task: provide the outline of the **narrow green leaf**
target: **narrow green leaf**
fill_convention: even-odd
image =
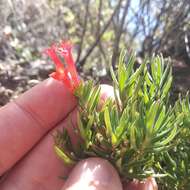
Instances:
[[[122,109],[121,105],[123,105],[121,103],[120,96],[119,92],[115,84],[114,85],[114,96],[116,103],[118,112],[119,111]]]
[[[120,119],[119,124],[116,129],[115,133],[118,139],[120,139],[122,135],[127,127],[128,120],[127,115],[128,108],[126,107],[123,112]]]
[[[88,101],[88,99],[90,96],[91,91],[93,87],[93,81],[91,80],[86,83],[88,84],[84,86],[84,89],[83,96],[86,101]]]
[[[111,120],[110,121],[110,116],[109,111],[107,106],[104,111],[104,119],[106,127],[106,132],[109,138],[110,136],[111,138],[113,146],[114,145],[116,144],[117,139],[112,129]]]
[[[104,111],[104,119],[106,127],[106,130],[107,134],[111,136],[112,132],[112,128],[110,118],[108,107],[106,107]]]
[[[166,69],[165,67],[164,72],[162,76],[160,81],[160,85],[158,85],[162,88],[165,83],[167,80],[171,75],[171,70],[170,72],[171,68],[171,65],[168,63],[167,62]]]
[[[130,128],[130,140],[131,148],[136,150],[137,149],[136,140],[136,134],[135,136],[136,131],[135,127],[135,123],[133,123]]]
[[[153,102],[153,103],[150,108],[146,118],[147,120],[147,132],[150,134],[152,134],[153,128],[155,124],[155,120],[157,115],[157,113],[159,106],[160,102]]]
[[[158,79],[157,84],[159,84],[161,79],[162,73],[162,65],[161,60],[159,56],[157,56],[156,58],[157,62],[156,60],[157,64],[157,77]]]
[[[119,83],[118,82],[115,74],[112,66],[110,66],[110,71],[112,79],[118,89],[119,86]]]
[[[155,134],[157,135],[152,139],[152,143],[160,142],[168,136],[168,134],[173,130],[170,128],[166,128],[165,130],[160,132],[161,133],[156,132],[159,134]]]
[[[126,81],[127,79],[126,68],[124,64],[125,63],[120,63],[118,67],[118,76],[119,88],[120,92],[123,92],[123,90],[125,86]]]
[[[85,129],[81,120],[80,115],[78,112],[77,121],[78,126],[80,133],[81,137],[85,140],[88,140],[86,138],[86,134]]]
[[[152,85],[152,80],[153,80],[149,72],[148,71],[147,65],[146,64],[144,73],[145,77],[145,81],[149,87],[150,86]]]
[[[55,145],[54,148],[54,149],[56,153],[64,162],[66,164],[70,165],[71,164],[75,164],[75,161],[73,160],[62,151],[59,147]]]
[[[177,133],[177,126],[175,126],[171,131],[169,136],[167,137],[159,143],[154,144],[157,146],[165,146],[166,145],[173,140],[174,136],[175,137]]]
[[[90,141],[92,132],[91,129],[92,126],[94,121],[94,115],[90,115],[88,119],[88,121],[85,131],[85,135],[88,139],[88,141]]]
[[[129,58],[126,69],[126,78],[128,79],[133,73],[133,69],[135,61],[135,56],[133,52]]]
[[[173,80],[172,75],[167,81],[163,87],[163,90],[161,98],[163,99],[164,98],[168,95],[169,90],[171,87],[172,82]]]
[[[149,99],[148,92],[147,85],[148,84],[144,83],[143,87],[143,91],[144,101],[146,105],[149,101]]]
[[[101,91],[100,85],[99,87],[95,87],[92,92],[89,99],[88,104],[88,109],[89,113],[93,112],[96,107],[98,104],[100,96],[100,89]]]
[[[166,162],[168,165],[169,167],[170,165],[170,169],[171,169],[175,168],[175,170],[177,166],[176,163],[169,154],[170,153],[166,152],[164,154],[164,158]]]
[[[151,62],[151,66],[150,64],[151,68],[151,74],[155,82],[157,83],[157,65],[156,58],[154,57]]]
[[[132,74],[128,81],[127,85],[130,85],[135,82],[141,73],[143,72],[146,62],[145,62],[142,64],[141,65],[135,72],[134,74],[133,72],[133,76]]]
[[[166,112],[166,106],[163,106],[161,112],[160,112],[157,120],[154,127],[154,132],[157,132],[158,128],[159,129],[165,118]]]

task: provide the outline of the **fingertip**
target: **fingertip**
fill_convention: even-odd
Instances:
[[[127,190],[158,190],[158,188],[155,178],[151,177],[148,178],[142,181],[136,180],[138,179],[135,179],[124,186],[124,189]]]
[[[106,101],[107,98],[111,98],[114,99],[114,90],[112,86],[110,85],[104,84],[102,84],[100,85],[101,89],[101,93],[100,91],[101,95],[101,100]]]
[[[118,175],[116,171],[110,163],[106,160],[99,158],[89,158],[79,162],[72,171],[62,190],[76,190],[80,189],[91,190],[104,190],[108,189],[111,190],[122,190],[122,185]]]

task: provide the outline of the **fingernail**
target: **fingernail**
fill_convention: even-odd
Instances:
[[[103,159],[99,158],[89,158],[78,163],[71,173],[62,190],[80,190],[78,189],[85,190],[108,190],[106,189],[113,190],[122,190],[122,186],[118,175],[116,171],[111,164],[107,161]]]

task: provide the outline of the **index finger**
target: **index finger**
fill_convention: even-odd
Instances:
[[[49,79],[32,88],[32,89],[22,95],[16,100],[8,104],[0,109],[0,148],[1,152],[0,157],[0,175],[10,168],[40,140],[54,125],[58,123],[63,119],[74,109],[76,105],[76,101],[73,95],[65,88],[63,84],[53,79]]]

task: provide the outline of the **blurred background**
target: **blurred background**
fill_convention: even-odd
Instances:
[[[47,75],[53,71],[53,65],[50,59],[42,55],[42,51],[54,42],[59,42],[63,39],[72,41],[74,45],[74,55],[80,75],[86,79],[93,77],[94,80],[106,83],[110,83],[109,64],[116,65],[120,51],[124,48],[130,52],[134,50],[137,54],[137,64],[141,64],[144,57],[154,54],[161,53],[166,57],[170,57],[172,62],[175,82],[174,83],[173,92],[184,92],[190,88],[190,0],[39,0],[0,0],[0,102],[1,106],[49,76]]]

